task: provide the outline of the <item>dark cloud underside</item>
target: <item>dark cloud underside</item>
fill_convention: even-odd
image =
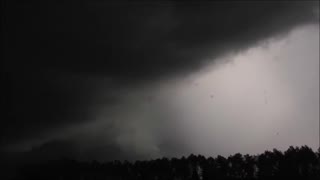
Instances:
[[[99,74],[114,78],[133,79],[141,80],[146,76],[156,77],[191,69],[202,64],[201,59],[208,56],[208,50],[215,54],[227,51],[236,51],[247,47],[260,40],[291,29],[295,25],[312,20],[312,2],[276,3],[265,2],[199,3],[136,3],[78,2],[62,4],[52,2],[24,3],[14,3],[10,1],[7,6],[6,26],[6,35],[8,66],[13,68],[17,66],[16,61],[20,64],[39,67],[56,68],[72,71]]]

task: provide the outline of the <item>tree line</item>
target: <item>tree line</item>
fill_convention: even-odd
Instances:
[[[258,155],[244,155],[237,153],[228,157],[218,156],[214,158],[210,157],[207,158],[201,155],[196,155],[192,154],[187,157],[177,158],[163,158],[146,161],[137,161],[133,162],[123,161],[114,161],[103,163],[97,161],[87,162],[80,162],[68,159],[63,159],[25,166],[18,171],[18,175],[15,180],[31,179],[64,180],[125,180],[200,180],[227,179],[281,179],[285,178],[314,179],[320,179],[320,147],[316,153],[309,146],[295,147],[290,146],[285,152],[274,149]]]

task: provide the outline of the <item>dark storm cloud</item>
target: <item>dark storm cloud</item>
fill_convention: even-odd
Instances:
[[[53,76],[47,72],[46,73],[33,70],[28,72],[25,70],[19,70],[19,72],[13,74],[5,73],[5,83],[3,84],[7,92],[4,93],[6,102],[5,107],[6,107],[5,118],[2,118],[1,135],[10,135],[9,137],[4,136],[2,140],[5,141],[18,138],[35,135],[39,137],[39,132],[45,132],[46,128],[58,126],[62,124],[67,125],[73,122],[80,122],[86,118],[86,112],[82,111],[86,105],[90,104],[90,98],[91,94],[87,92],[92,92],[92,87],[85,86],[80,83],[79,80],[68,77],[61,78],[56,74]]]
[[[205,64],[208,57],[217,57],[226,53],[237,52],[259,43],[267,38],[283,34],[300,24],[312,22],[318,20],[313,10],[319,2],[241,2],[211,3],[207,2],[191,3],[166,2],[152,3],[133,3],[98,1],[76,1],[65,3],[58,3],[54,1],[6,1],[4,11],[4,39],[5,51],[3,71],[5,86],[5,100],[6,112],[1,123],[1,144],[9,144],[13,141],[23,140],[29,136],[39,136],[56,128],[81,122],[88,120],[88,107],[97,102],[91,102],[93,95],[99,87],[95,81],[88,80],[84,77],[109,78],[114,83],[126,87],[137,83],[142,84],[177,75],[181,75],[198,69]],[[117,97],[110,95],[104,104],[111,104],[117,102]],[[80,78],[72,78],[74,74],[80,74]],[[118,90],[111,89],[110,94]]]
[[[111,3],[102,1],[90,2],[57,3],[53,1],[46,2],[42,1],[35,3],[16,3],[9,1],[7,7],[7,54],[13,62],[32,64],[36,66],[51,67],[72,71],[98,74],[114,78],[139,80],[149,78],[163,76],[199,67],[204,62],[200,60],[211,54],[216,55],[226,51],[237,51],[278,33],[284,32],[301,23],[312,20],[312,8],[315,2],[293,2],[288,3],[278,2],[247,2],[211,3],[207,2],[191,3],[166,2],[152,3]]]

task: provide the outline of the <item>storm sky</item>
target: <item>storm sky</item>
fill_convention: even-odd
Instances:
[[[158,3],[93,1],[72,1],[63,4],[52,1],[32,1],[25,3],[17,1],[6,1],[4,11],[4,61],[2,71],[2,77],[5,87],[2,96],[5,111],[2,115],[0,129],[1,153],[18,153],[38,159],[47,159],[65,156],[83,160],[129,160],[187,156],[191,153],[209,156],[223,155],[227,156],[236,152],[254,154],[275,148],[284,150],[291,146],[307,145],[314,149],[319,147],[319,1],[293,2],[201,2],[195,3],[170,1]]]

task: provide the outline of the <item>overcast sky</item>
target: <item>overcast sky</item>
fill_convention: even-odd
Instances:
[[[319,143],[319,1],[299,2],[259,2],[179,3],[171,1],[164,3],[131,3],[95,1],[89,2],[85,1],[61,4],[38,1],[23,4],[7,1],[5,11],[4,45],[5,49],[3,77],[5,85],[4,102],[6,108],[1,123],[1,151],[9,153],[17,152],[40,159],[55,158],[61,155],[68,156],[83,160],[146,159],[161,157],[177,157],[186,156],[191,153],[209,156],[223,155],[227,156],[236,152],[254,154],[275,148],[284,150],[291,146],[307,145],[317,150]]]

